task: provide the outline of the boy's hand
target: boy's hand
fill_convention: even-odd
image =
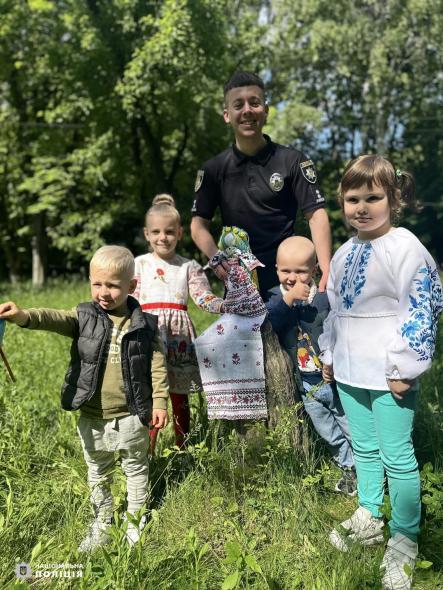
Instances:
[[[310,286],[302,282],[296,282],[295,285],[288,290],[283,297],[283,299],[287,305],[291,307],[296,300],[306,301],[308,299],[310,292]]]
[[[388,379],[387,382],[390,390],[394,398],[400,400],[408,393],[412,385],[414,384],[415,380],[394,380]]]
[[[333,365],[323,365],[322,371],[322,375],[323,379],[326,383],[331,383],[334,379]]]
[[[24,326],[28,321],[28,316],[25,311],[19,308],[14,302],[9,301],[4,303],[0,304],[0,318],[7,320],[20,326]]]
[[[168,414],[167,410],[159,409],[153,409],[152,418],[152,426],[158,429],[161,429],[167,426],[169,420],[168,418]]]

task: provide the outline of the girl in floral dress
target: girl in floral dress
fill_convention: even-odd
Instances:
[[[168,375],[175,433],[177,446],[182,446],[189,434],[190,420],[190,411],[188,397],[190,391],[202,387],[194,347],[195,330],[187,311],[188,296],[192,298],[198,307],[212,313],[223,313],[223,300],[213,294],[203,269],[195,260],[186,259],[176,253],[176,246],[182,235],[181,219],[172,196],[165,194],[155,196],[151,208],[146,212],[144,235],[153,252],[135,258],[135,269],[137,281],[137,287],[134,295],[138,300],[143,310],[158,316],[159,329],[163,339],[167,359]],[[151,432],[151,450],[155,445],[157,432],[155,428]]]
[[[418,377],[432,365],[438,319],[443,307],[442,290],[435,262],[427,250],[411,232],[401,227],[393,227],[392,220],[406,204],[413,205],[415,194],[413,178],[409,173],[394,169],[389,161],[378,155],[361,156],[347,165],[339,189],[339,200],[347,221],[358,233],[340,247],[332,259],[328,285],[328,293],[331,309],[318,343],[322,352],[324,380],[330,381],[334,376],[342,404],[349,422],[358,480],[359,507],[351,517],[330,533],[330,542],[340,550],[347,551],[354,544],[370,545],[384,541],[382,511],[385,473],[387,477],[392,510],[389,521],[390,537],[381,566],[383,572],[382,587],[388,590],[409,590],[417,551],[417,539],[420,521],[420,478],[411,435],[418,392]]]

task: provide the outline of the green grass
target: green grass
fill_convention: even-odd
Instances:
[[[330,491],[338,473],[319,442],[295,451],[287,444],[287,427],[284,421],[277,431],[269,433],[259,427],[246,444],[228,430],[206,420],[202,398],[193,395],[193,443],[188,453],[174,451],[171,427],[160,438],[156,458],[152,463],[152,514],[141,544],[131,551],[123,541],[120,518],[124,511],[124,480],[118,468],[113,488],[118,512],[112,532],[114,540],[106,549],[87,556],[78,554],[76,548],[90,520],[86,472],[76,431],[77,414],[60,410],[59,391],[68,360],[70,341],[58,335],[27,331],[8,325],[3,345],[18,380],[12,385],[0,367],[0,588],[148,589],[202,589],[239,588],[286,590],[376,590],[381,588],[378,568],[384,548],[357,549],[341,555],[328,544],[328,532],[337,521],[351,515],[357,500],[345,498]],[[418,570],[414,577],[416,589],[443,589],[443,468],[442,395],[443,364],[440,346],[432,371],[423,378],[415,435],[417,453],[421,468],[428,463],[434,464],[434,472],[427,466],[423,472],[426,505],[420,541],[420,558],[434,563],[430,568]],[[50,306],[67,309],[88,298],[88,285],[56,282],[38,293],[23,285],[13,290],[0,285],[0,300],[13,299],[23,307]],[[82,564],[83,578],[21,582],[13,574],[18,562],[31,562],[31,567],[40,564]],[[191,314],[199,332],[214,320],[191,306]]]

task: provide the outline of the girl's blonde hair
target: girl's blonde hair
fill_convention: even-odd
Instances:
[[[397,169],[396,171],[391,162],[381,155],[362,155],[351,161],[347,164],[338,188],[338,199],[342,210],[344,206],[344,194],[350,190],[359,188],[366,184],[371,191],[374,183],[385,190],[393,218],[398,218],[402,210],[406,206],[416,211],[419,209],[415,193],[415,182],[411,173]]]
[[[155,196],[152,202],[151,206],[147,211],[145,217],[145,227],[148,227],[148,222],[149,216],[153,214],[170,215],[179,226],[181,226],[181,218],[180,214],[176,208],[174,199],[171,194],[165,193],[160,193]]]

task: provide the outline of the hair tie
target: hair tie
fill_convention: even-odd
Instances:
[[[397,168],[395,173],[398,180],[399,179],[400,179],[403,173],[403,171],[401,169]]]

